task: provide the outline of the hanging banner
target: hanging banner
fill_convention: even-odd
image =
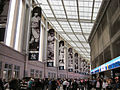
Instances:
[[[54,48],[55,34],[54,29],[50,29],[48,32],[48,40],[47,53],[47,62],[52,63],[53,66],[54,64]],[[53,67],[52,65],[51,67]]]
[[[75,53],[74,57],[75,67],[75,73],[78,73],[78,53]]]
[[[69,72],[73,72],[73,66],[74,68],[73,63],[73,53],[72,48],[69,48],[68,51],[68,70]]]
[[[64,62],[65,64],[64,57],[64,41],[60,41],[59,44],[59,70],[64,70]]]
[[[6,29],[6,25],[8,14],[9,6],[10,0],[0,0],[0,43],[1,41],[4,42],[5,31]]]
[[[38,60],[39,58],[39,50],[40,36],[41,22],[41,8],[39,7],[35,7],[32,12],[31,25],[31,30],[29,44],[29,60]]]
[[[10,0],[0,0],[0,24],[6,23],[7,21],[8,12],[9,8],[9,4]]]

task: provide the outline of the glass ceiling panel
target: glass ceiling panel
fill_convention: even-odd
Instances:
[[[85,35],[85,36],[87,39],[88,41],[89,35]]]
[[[51,21],[51,22],[53,25],[57,25],[59,24],[55,21]]]
[[[47,12],[45,13],[52,14],[53,15],[51,11],[48,9],[43,11]]]
[[[81,30],[80,28],[79,28],[74,28],[74,32],[79,32],[80,34]]]
[[[84,47],[80,44],[82,43],[76,43],[78,47]]]
[[[59,18],[65,18],[67,17],[63,14],[64,15],[58,14],[56,14],[56,17]]]
[[[44,11],[45,10],[49,10],[49,13],[50,11],[51,13],[50,8],[47,4],[46,6],[43,6]]]
[[[48,0],[36,0],[43,5],[46,4],[48,4],[47,1]]]
[[[63,2],[62,4],[62,0],[37,0],[41,5],[43,12],[44,12],[48,19],[55,28],[63,38],[69,42],[67,43],[70,43],[72,47],[78,51],[81,56],[86,57],[84,58],[90,59],[88,51],[89,53],[90,51],[90,47],[88,43],[86,41],[84,37],[85,36],[87,40],[89,36],[89,34],[91,31],[95,20],[101,4],[102,0],[95,0],[94,8],[93,14],[92,15],[93,2],[94,0],[78,0],[78,3],[77,0],[63,0]],[[78,12],[79,14],[80,22],[78,20]],[[65,11],[64,12],[64,6],[66,11]],[[91,20],[94,20],[92,22],[91,24]],[[78,4],[78,9],[77,6],[77,2]],[[66,15],[67,14],[67,17],[66,19]],[[76,33],[73,33],[73,32],[74,31]],[[69,37],[67,36],[68,34],[69,36]],[[76,45],[74,43],[75,41]],[[76,36],[74,35],[75,34],[76,34]],[[78,41],[80,40],[81,42]],[[82,46],[81,44],[82,41]],[[48,3],[49,1],[49,5]],[[55,14],[55,18],[54,16]],[[92,19],[90,18],[92,17]],[[57,22],[56,20],[57,18]],[[70,26],[69,24],[70,22]],[[66,31],[66,35],[65,33]],[[73,43],[72,41],[73,39]],[[84,44],[84,48],[83,46]],[[78,11],[79,9],[79,12]],[[93,18],[92,16],[93,15]],[[77,36],[77,39],[76,37]],[[79,47],[81,48],[78,48]],[[87,53],[86,51],[87,50]]]
[[[84,35],[77,35],[77,37],[78,37],[80,41],[86,41],[83,36]]]
[[[73,41],[77,41],[78,39],[74,36],[76,35],[69,35],[70,37]]]
[[[64,0],[64,4],[70,6],[75,6],[76,4],[76,0]]]
[[[70,40],[70,38],[65,34],[61,34],[65,39]]]
[[[66,33],[68,32],[72,32],[72,30],[70,29],[65,29],[63,28]]]
[[[52,6],[53,10],[64,10],[63,7],[64,6]]]
[[[72,42],[70,42],[71,46],[75,47],[76,45]]]
[[[62,5],[62,4],[61,0],[49,0],[52,6],[53,5]]]
[[[84,52],[86,52],[86,50],[82,48],[80,49]]]

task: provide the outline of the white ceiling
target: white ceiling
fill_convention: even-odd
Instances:
[[[36,0],[37,3],[40,3],[40,5],[47,18],[50,22],[52,25],[56,30],[71,46],[84,58],[88,60],[90,60],[90,47],[88,43],[87,42],[89,36],[93,26],[98,12],[101,5],[102,0]]]

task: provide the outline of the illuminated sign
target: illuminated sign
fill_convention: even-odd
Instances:
[[[95,74],[101,72],[108,70],[109,70],[120,67],[120,56],[116,58],[100,66],[96,68],[91,70],[91,74]]]

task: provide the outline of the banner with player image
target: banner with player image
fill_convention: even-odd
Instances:
[[[53,63],[51,65],[55,65],[53,64],[54,60],[54,45],[55,37],[55,33],[54,29],[50,29],[48,32],[48,40],[47,53],[47,59],[49,63]],[[48,67],[49,67],[49,66],[48,65]],[[51,67],[52,67],[53,66],[51,66]]]
[[[0,0],[0,42],[4,42],[5,37],[5,33],[7,20],[9,7],[10,0]]]
[[[64,62],[65,64],[64,59],[64,41],[60,41],[59,44],[59,70],[64,70]]]
[[[74,56],[75,68],[75,73],[78,73],[78,53],[75,53]]]
[[[39,50],[40,36],[41,22],[41,7],[35,7],[32,12],[31,25],[30,39],[29,42],[29,60],[38,60],[39,58]]]
[[[5,24],[7,21],[7,19],[9,7],[10,0],[0,0],[0,24]]]
[[[68,70],[69,72],[73,72],[73,66],[74,68],[73,63],[73,53],[72,48],[69,48],[68,51]]]

